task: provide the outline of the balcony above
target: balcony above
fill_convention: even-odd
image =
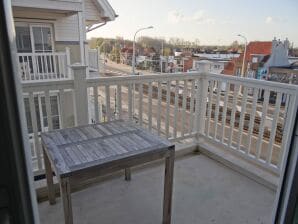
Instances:
[[[63,1],[59,0],[12,0],[12,4],[14,15],[15,17],[30,18],[40,17],[41,14],[47,15],[51,17],[52,18],[56,18],[52,16],[59,15],[61,16],[70,15],[82,10],[82,1],[80,0],[67,0]],[[30,12],[29,14],[27,13]]]

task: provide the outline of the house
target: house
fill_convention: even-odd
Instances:
[[[234,75],[239,76],[241,76],[241,73],[243,61],[243,56],[245,59],[244,66],[244,77],[255,77],[257,72],[250,67],[254,65],[252,64],[258,63],[264,56],[272,54],[271,53],[272,45],[272,41],[252,41],[251,43],[250,41],[246,48],[246,52],[245,57],[244,56],[244,53],[241,53],[239,57],[234,60],[235,67],[234,70],[235,71]]]
[[[116,15],[113,9],[106,0],[63,1],[55,0],[12,0],[12,6],[15,25],[17,49],[19,57],[19,69],[23,80],[59,78],[68,76],[67,65],[75,63],[88,64],[88,47],[86,39],[86,33],[115,19]]]
[[[25,83],[31,83],[41,81],[48,81],[67,80],[71,78],[72,72],[70,65],[77,63],[87,66],[87,77],[97,65],[98,73],[98,59],[96,50],[90,51],[86,40],[86,33],[103,25],[117,17],[114,10],[106,0],[88,0],[78,1],[70,0],[66,1],[56,0],[12,0],[12,7],[16,36],[16,43],[18,59],[18,71],[20,79]],[[74,122],[73,99],[71,91],[63,91],[66,99],[63,105],[60,105],[60,92],[50,92],[50,99],[52,116],[53,128],[59,128],[61,122],[60,111],[65,111],[67,124],[71,126]],[[48,129],[48,122],[46,121],[47,113],[45,98],[44,94],[34,93],[34,102],[30,102],[30,97],[25,94],[24,99],[25,109],[27,117],[27,124],[29,133],[33,132],[33,121],[34,117],[30,117],[30,103],[34,103],[37,117],[37,127],[38,131],[44,131]]]
[[[220,59],[197,59],[193,61],[193,70],[195,70],[201,72],[209,72],[219,74],[224,70],[225,66],[229,61],[230,60]]]
[[[128,65],[131,65],[132,61],[133,49],[132,47],[123,47],[120,51],[120,63]]]
[[[278,66],[286,67],[290,65],[288,57],[289,42],[287,38],[284,42],[275,39],[270,42],[266,41],[256,41],[250,42],[247,46],[244,63],[244,77],[254,78],[259,79],[268,79],[268,72],[271,67],[280,67]],[[229,75],[241,76],[241,72],[242,70],[244,53],[241,53],[239,57],[232,59],[230,63],[226,64],[226,65],[222,73]]]

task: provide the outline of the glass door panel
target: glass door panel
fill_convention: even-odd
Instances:
[[[52,52],[53,52],[53,46],[52,27],[48,25],[31,25],[31,32],[33,49],[37,69],[38,77],[40,79],[46,79],[52,77],[54,73],[54,56],[50,54],[46,54]]]
[[[34,52],[38,53],[39,52],[52,52],[53,50],[53,46],[52,31],[50,26],[34,25],[31,26],[31,27],[33,42],[34,48]]]

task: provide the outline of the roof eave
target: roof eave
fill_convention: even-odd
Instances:
[[[93,1],[97,7],[98,10],[100,14],[102,19],[106,22],[112,21],[115,20],[116,17],[118,17],[114,10],[107,0],[93,0]]]

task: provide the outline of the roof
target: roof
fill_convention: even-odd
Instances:
[[[267,55],[271,55],[272,46],[272,42],[270,41],[251,41],[253,42],[249,42],[249,43],[247,46],[245,60],[246,62],[250,62],[252,61],[252,57],[256,55],[264,55],[266,60],[267,58],[268,60]],[[242,65],[243,57],[244,53],[241,53],[239,57],[234,59],[234,64],[237,64],[237,66]]]
[[[249,42],[249,43],[247,46],[245,58],[246,61],[251,61],[252,59],[252,55],[260,54],[263,55],[269,55],[271,54],[272,46],[272,42],[270,41],[251,41],[253,42]],[[242,60],[243,56],[243,53],[240,53],[242,54],[238,58]]]
[[[100,14],[102,15],[102,19],[107,22],[107,21],[111,21],[115,20],[115,18],[119,15],[117,15],[112,7],[107,0],[92,0]]]

